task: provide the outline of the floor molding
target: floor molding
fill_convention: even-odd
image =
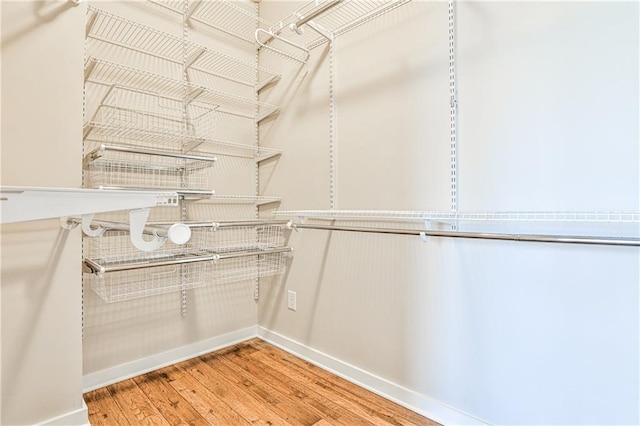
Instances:
[[[490,424],[479,419],[426,396],[420,394],[342,361],[263,327],[257,327],[257,336],[265,341],[315,365],[381,396],[444,425],[485,425]]]
[[[83,392],[87,392],[171,365],[217,350],[240,343],[249,339],[256,337],[256,325],[180,347],[144,358],[88,374],[83,376]]]

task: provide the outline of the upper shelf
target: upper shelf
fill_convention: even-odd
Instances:
[[[236,0],[232,1],[222,0],[214,1],[193,1],[189,3],[189,8],[186,12],[187,19],[200,23],[250,43],[254,43],[254,33],[257,28],[268,28],[271,24],[267,21],[257,16],[254,3],[248,0]],[[184,2],[180,0],[148,0],[151,2],[179,14],[184,14]]]
[[[278,107],[232,94],[218,91],[202,86],[169,78],[161,75],[100,59],[91,57],[86,61],[85,70],[85,80],[91,82],[108,86],[118,86],[158,93],[176,100],[183,100],[187,105],[194,101],[209,105],[217,111],[253,119],[260,121],[278,111]]]
[[[305,46],[309,50],[319,46],[326,42],[331,38],[339,36],[396,8],[409,2],[411,0],[312,0],[288,15],[278,22],[270,26],[268,31],[272,34],[282,36],[297,44]]]
[[[181,37],[166,33],[92,6],[88,6],[87,17],[86,37],[92,39],[153,56],[178,64],[182,64],[186,60],[187,69],[193,69],[243,85],[253,87],[259,90],[269,83],[279,80],[281,76],[273,71],[208,48],[202,45],[185,40]]]
[[[2,224],[26,221],[56,218],[68,216],[152,207],[164,205],[169,206],[178,206],[178,194],[174,192],[162,191],[143,191],[137,192],[66,188],[22,187],[14,187],[2,186],[0,190],[1,212],[0,219]]]

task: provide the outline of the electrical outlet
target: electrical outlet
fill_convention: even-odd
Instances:
[[[288,293],[287,307],[291,310],[296,311],[296,292],[294,291],[289,290]]]

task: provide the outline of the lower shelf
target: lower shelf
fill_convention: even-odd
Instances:
[[[85,278],[90,284],[93,291],[107,303],[117,302],[206,286],[240,281],[282,274],[285,269],[287,257],[292,250],[288,246],[273,249],[197,256],[178,256],[144,262],[130,263],[115,262],[107,263],[85,259]]]

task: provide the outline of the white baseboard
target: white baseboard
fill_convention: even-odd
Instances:
[[[50,419],[38,424],[40,426],[90,426],[88,418],[88,409],[86,404],[83,399],[81,408]]]
[[[298,357],[383,397],[444,425],[487,425],[488,423],[433,399],[408,389],[323,353],[262,327],[257,327],[257,333],[258,337]]]
[[[87,392],[152,371],[171,365],[217,350],[245,341],[252,338],[256,337],[256,325],[243,329],[201,341],[147,357],[99,371],[87,374],[83,376],[83,392]]]

